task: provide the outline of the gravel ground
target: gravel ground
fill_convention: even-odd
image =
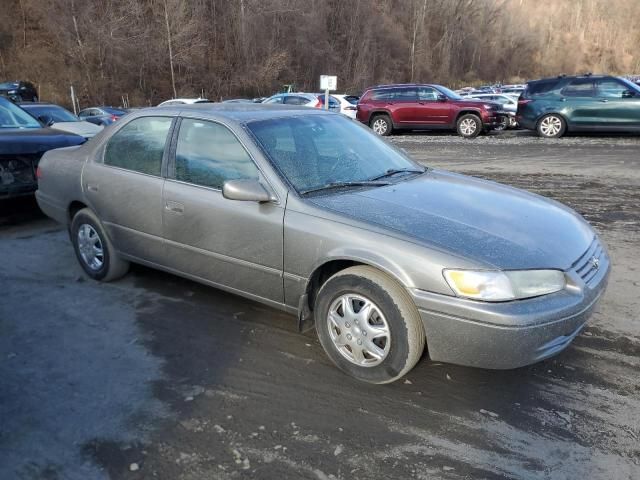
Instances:
[[[247,300],[138,266],[123,280],[105,285],[86,280],[76,262],[65,231],[39,214],[30,200],[0,203],[0,435],[0,479],[228,479],[245,478],[348,479],[373,478],[450,479],[635,479],[640,478],[640,326],[640,256],[640,137],[570,137],[555,141],[540,140],[527,134],[510,132],[466,141],[451,135],[401,135],[390,140],[425,164],[495,180],[549,196],[572,206],[595,224],[609,248],[614,263],[609,288],[587,330],[560,356],[530,367],[499,372],[452,366],[423,360],[404,380],[384,387],[356,383],[331,366],[312,331],[299,335],[293,318]]]

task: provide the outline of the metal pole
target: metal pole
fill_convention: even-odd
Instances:
[[[74,111],[74,115],[77,115],[76,102],[74,90],[73,84],[72,86],[71,84],[70,89],[71,98],[72,102]]]
[[[330,109],[329,108],[329,88],[325,89],[324,104],[325,111],[326,110]]]

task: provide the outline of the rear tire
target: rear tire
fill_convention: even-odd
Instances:
[[[381,136],[387,136],[391,134],[393,130],[393,125],[391,120],[389,116],[385,114],[377,114],[379,115],[374,115],[370,122],[370,126],[375,133]]]
[[[343,371],[361,381],[377,384],[390,383],[402,377],[414,367],[423,353],[425,342],[425,333],[421,318],[409,294],[396,280],[370,266],[354,266],[339,272],[333,276],[320,288],[314,308],[315,324],[319,339],[329,358]]]
[[[566,122],[563,117],[557,114],[549,114],[542,117],[538,122],[536,129],[539,136],[545,138],[560,138],[566,133]]]
[[[108,282],[121,277],[126,274],[129,268],[129,263],[119,257],[96,215],[88,207],[78,211],[72,220],[70,231],[71,240],[78,260],[85,273],[94,280]]]
[[[456,129],[458,134],[464,138],[475,138],[483,131],[481,118],[474,114],[466,114],[459,117],[456,123]]]

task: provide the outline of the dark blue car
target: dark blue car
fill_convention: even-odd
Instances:
[[[0,199],[32,194],[37,188],[36,168],[41,157],[46,151],[57,148],[78,145],[86,142],[83,137],[48,128],[44,128],[37,120],[22,109],[5,98],[0,97]]]

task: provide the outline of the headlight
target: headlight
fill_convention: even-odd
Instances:
[[[447,282],[458,296],[487,301],[503,301],[533,297],[548,294],[561,290],[566,286],[564,272],[557,270],[493,271],[451,270],[446,269],[442,272]]]

